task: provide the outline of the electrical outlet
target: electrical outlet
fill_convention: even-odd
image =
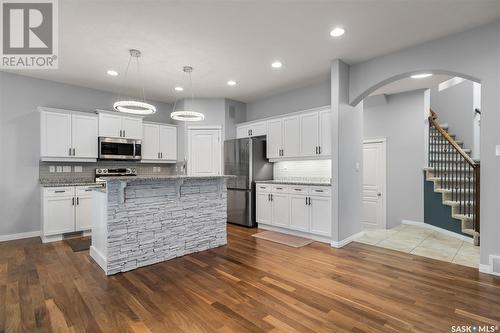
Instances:
[[[63,167],[61,166],[56,166],[56,172],[58,173],[62,173],[63,171]]]
[[[54,173],[55,171],[55,166],[49,166],[49,173]]]
[[[496,156],[500,156],[500,145],[497,145],[496,148]]]
[[[161,172],[161,168],[159,165],[157,168],[157,172]]]
[[[83,170],[82,166],[74,166],[74,171],[75,173],[79,173],[83,172]]]
[[[71,166],[63,166],[62,169],[63,167],[63,172],[66,173],[72,172],[71,171]]]

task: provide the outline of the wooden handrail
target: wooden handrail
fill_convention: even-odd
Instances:
[[[429,121],[432,125],[450,144],[473,168],[479,167],[479,163],[478,163],[471,158],[470,157],[446,131],[440,126],[436,120],[438,118],[436,113],[431,109],[430,111],[431,115],[429,117]]]

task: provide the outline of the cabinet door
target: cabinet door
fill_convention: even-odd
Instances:
[[[220,174],[222,160],[221,159],[221,147],[220,140],[221,130],[217,129],[216,130],[190,129],[188,132],[188,174],[194,176],[215,176]]]
[[[280,158],[280,152],[282,148],[282,120],[274,120],[268,121],[267,126],[267,158]]]
[[[298,115],[293,117],[283,118],[283,157],[294,157],[299,156],[300,138],[299,132],[300,133],[299,119]]]
[[[272,224],[277,226],[284,227],[289,227],[290,222],[289,219],[289,198],[288,194],[284,194],[272,193]]]
[[[331,112],[329,108],[328,110],[320,111],[319,114],[319,122],[320,132],[319,130],[320,138],[319,142],[320,150],[320,155],[324,155],[328,156],[331,155],[331,141],[332,137],[331,130]]]
[[[310,219],[309,208],[306,201],[307,196],[299,195],[290,195],[290,228],[302,231],[308,232],[309,230]]]
[[[250,124],[250,136],[259,136],[266,135],[267,133],[267,124],[264,122],[260,123]]]
[[[318,140],[319,138],[319,115],[320,114],[317,112],[306,114],[300,116],[300,156],[318,156],[319,146]]]
[[[155,124],[144,124],[143,129],[142,152],[142,159],[147,160],[156,160],[160,158],[159,154],[160,152],[160,126]]]
[[[272,214],[271,207],[270,194],[268,193],[257,192],[256,197],[256,221],[259,223],[268,224],[272,224],[271,215]]]
[[[124,136],[125,138],[136,139],[142,139],[143,130],[142,125],[142,118],[134,117],[123,117],[122,120],[122,129],[124,132]]]
[[[75,231],[91,230],[92,226],[92,195],[87,194],[85,195],[77,195],[75,214]]]
[[[75,155],[73,156],[84,158],[98,158],[98,118],[94,115],[83,115],[74,113],[72,116],[72,148],[74,149]]]
[[[160,126],[159,139],[160,150],[161,154],[161,158],[164,160],[177,160],[177,128],[172,126]]]
[[[121,137],[122,123],[122,116],[118,115],[103,113],[99,113],[99,136],[104,137],[113,137],[117,138]]]
[[[43,230],[44,236],[72,232],[75,230],[74,215],[75,210],[74,201],[74,196],[62,195],[58,195],[54,196],[49,196],[44,198],[43,209]]]
[[[310,206],[311,218],[311,225],[310,232],[316,234],[326,236],[331,236],[331,227],[332,223],[331,214],[331,198],[327,197],[319,197],[313,196],[309,198],[311,202]]]
[[[71,139],[71,113],[64,113],[44,111],[41,114],[41,136],[40,140],[41,144],[41,157],[70,157]]]
[[[238,126],[236,130],[236,138],[244,138],[249,137],[249,130],[250,130],[248,126]]]

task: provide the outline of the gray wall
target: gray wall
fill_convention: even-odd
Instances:
[[[387,186],[386,190],[387,216],[387,228],[391,228],[400,224],[402,219],[420,222],[424,222],[424,205],[423,168],[425,164],[425,160],[424,113],[425,96],[423,90],[419,90],[386,96],[387,104],[370,105],[369,98],[364,101],[363,119],[364,133],[365,138],[387,137]]]
[[[350,70],[349,87],[350,103],[355,105],[370,93],[385,84],[419,71],[430,71],[437,74],[441,73],[458,76],[481,82],[481,140],[480,144],[481,172],[481,264],[488,265],[490,255],[500,255],[500,223],[498,223],[498,199],[500,195],[500,158],[495,156],[495,146],[500,144],[500,132],[498,128],[500,121],[500,21],[498,22],[432,41],[394,53],[351,66]]]
[[[300,88],[292,90],[247,103],[246,116],[246,120],[249,121],[260,119],[268,117],[281,115],[292,112],[304,110],[316,107],[324,106],[330,104],[330,79],[328,79]]]
[[[42,106],[92,112],[97,108],[102,109],[111,109],[117,95],[113,93],[101,91],[69,85],[12,74],[0,72],[0,139],[2,143],[0,147],[0,207],[0,235],[6,235],[40,230],[40,195],[38,181],[40,127],[37,106]],[[170,122],[171,104],[153,102],[158,108],[158,113],[145,119],[151,121]]]
[[[440,92],[437,87],[431,89],[430,100],[431,109],[438,114],[438,120],[440,124],[444,123],[448,123],[450,127],[450,132],[457,135],[457,139],[463,141],[466,148],[473,148],[473,126],[474,122],[473,91],[473,82],[467,80]]]
[[[225,137],[226,140],[236,138],[236,124],[241,123],[246,121],[246,109],[247,107],[245,103],[229,99],[226,99],[225,102],[226,106],[225,111],[225,122],[226,126]]]

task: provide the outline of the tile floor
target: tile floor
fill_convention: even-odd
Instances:
[[[357,240],[359,242],[422,256],[477,268],[479,264],[479,248],[470,243],[443,234],[438,232],[417,226],[409,225],[402,225],[388,230],[374,229],[366,229],[363,237]]]

